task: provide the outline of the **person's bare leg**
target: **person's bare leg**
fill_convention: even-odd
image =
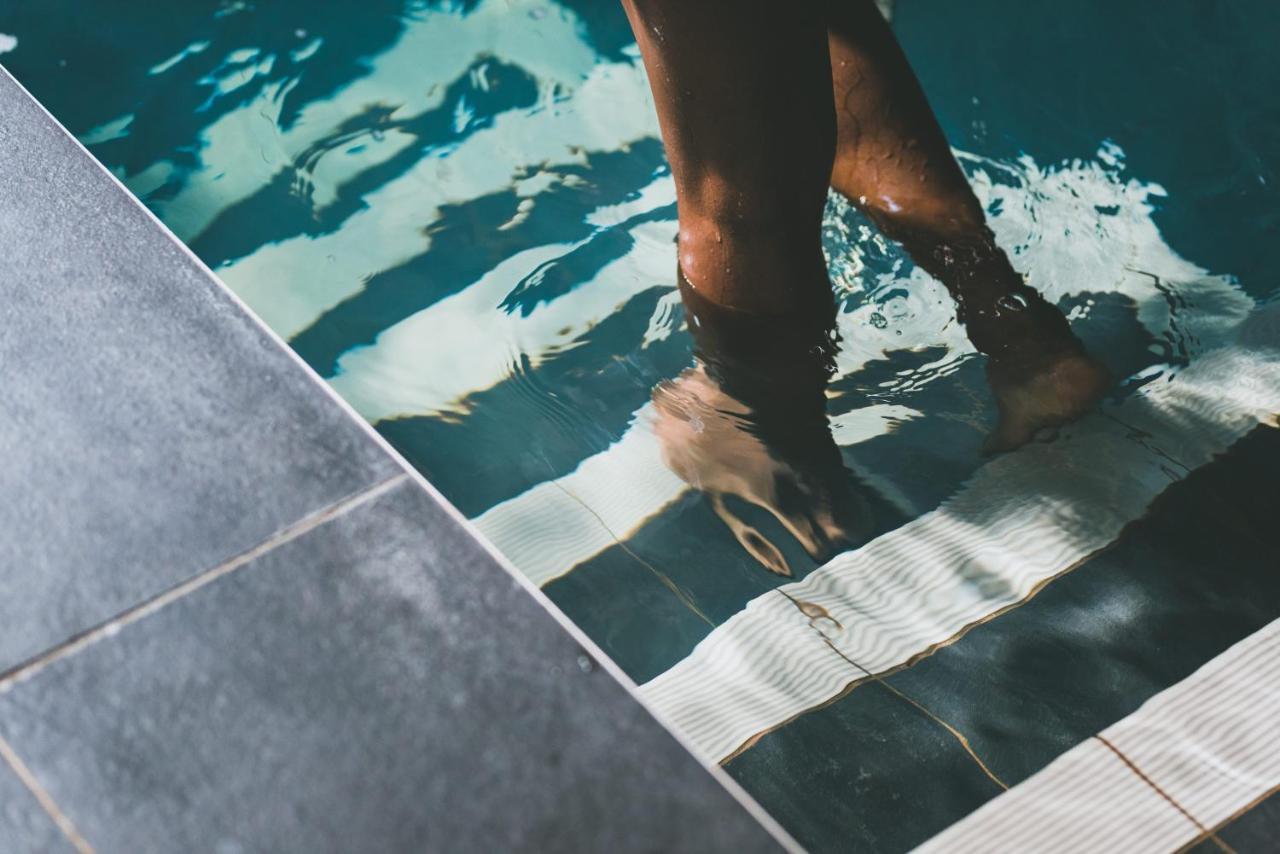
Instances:
[[[1061,313],[1025,283],[996,243],[980,205],[955,159],[903,51],[871,0],[820,0],[826,7],[839,139],[830,184],[867,214],[889,236],[900,241],[920,266],[944,283],[957,303],[957,315],[977,349],[989,356],[988,375],[1000,408],[1000,424],[988,443],[988,450],[1004,450],[1027,442],[1038,429],[1071,420],[1094,406],[1110,382],[1104,368],[1086,354]]]
[[[784,5],[766,0],[623,0],[647,69],[677,190],[679,227],[679,268],[686,282],[704,297],[719,305],[757,313],[791,313],[814,306],[831,306],[831,289],[821,249],[821,222],[835,150],[835,122],[825,18],[820,0],[798,0]]]
[[[678,195],[680,286],[695,343],[696,365],[654,389],[655,430],[666,466],[705,496],[745,551],[774,573],[791,574],[784,551],[739,513],[742,501],[767,510],[817,561],[865,537],[869,516],[828,428],[825,409],[834,303],[821,245],[821,226],[835,149],[835,119],[825,21],[817,0],[779,4],[771,0],[624,0],[649,76]]]

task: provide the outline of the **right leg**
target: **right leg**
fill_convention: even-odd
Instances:
[[[871,0],[821,0],[827,8],[838,131],[837,155],[832,174],[832,186],[868,215],[885,234],[901,242],[917,264],[945,284],[957,303],[958,315],[979,351],[997,357],[1024,343],[1018,338],[1035,338],[1028,346],[1071,349],[1075,344],[1063,316],[1025,285],[986,225],[984,212],[960,168],[914,74],[893,33]],[[1040,310],[1018,313],[1018,302],[1036,302]],[[1003,315],[999,308],[1003,297],[1020,296]]]
[[[889,236],[901,242],[916,263],[946,286],[957,304],[957,316],[975,347],[988,356],[987,372],[1000,409],[1000,425],[987,444],[990,450],[1004,450],[1026,442],[1040,428],[1071,420],[1091,408],[1110,382],[1106,370],[1084,352],[1062,313],[1022,280],[986,224],[983,210],[955,159],[903,51],[871,0],[819,0],[826,8],[838,126],[837,150],[831,185],[851,200]]]
[[[753,312],[790,313],[808,306],[831,306],[831,291],[821,248],[821,221],[834,157],[835,122],[825,20],[819,0],[800,0],[784,5],[769,0],[623,0],[647,69],[677,190],[680,270],[688,284],[713,303]]]

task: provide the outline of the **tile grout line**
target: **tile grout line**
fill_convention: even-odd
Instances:
[[[156,601],[153,608],[147,609],[145,607],[153,602],[145,602],[136,610],[138,611],[135,615],[133,610],[127,610],[118,617],[108,621],[107,623],[100,627],[103,634],[108,636],[122,626],[127,625],[152,613],[170,601],[175,601],[188,593],[193,592],[203,586],[207,583],[211,583],[223,574],[228,573],[239,567],[237,565],[232,567],[228,568],[223,572],[206,580],[195,583],[200,577],[200,576],[188,582],[191,586],[183,591],[175,592],[184,585],[180,585],[172,591],[174,594],[170,599],[164,602],[160,602]],[[26,677],[25,676],[22,671],[26,666],[25,664],[21,664],[11,672],[0,672],[0,691],[8,688],[12,682],[16,682]],[[606,529],[615,542],[621,543],[616,534],[605,525]],[[38,660],[33,660],[31,663],[34,669],[33,672],[43,666]],[[78,646],[68,650],[66,655],[74,654],[74,652],[80,648]],[[904,695],[902,695],[904,699],[913,704],[919,706],[915,701]],[[209,574],[211,575],[217,571],[220,567],[216,567],[212,570],[209,570]],[[79,638],[72,637],[68,643],[73,643],[79,639]],[[922,711],[924,711],[932,717],[932,713],[929,713],[927,709],[920,707]],[[878,680],[878,677],[867,672],[867,675]],[[408,479],[407,475],[402,474],[399,477],[403,479]],[[939,722],[950,729],[949,725],[947,725],[939,719]],[[285,540],[275,545],[281,545],[289,540]],[[156,598],[158,600],[167,594],[161,594],[161,596]],[[573,497],[581,503],[581,500],[576,498],[576,496],[570,496]],[[87,640],[86,643],[92,643],[92,640]],[[97,631],[97,629],[91,629],[90,632]],[[887,683],[884,683],[885,687],[889,687]],[[898,693],[896,689],[891,689],[896,693]],[[57,656],[51,660],[57,660]],[[959,737],[958,733],[952,733]],[[599,516],[592,511],[594,516],[595,515]],[[56,649],[51,651],[56,653]],[[977,759],[976,754],[973,758]],[[1112,747],[1109,743],[1107,746]],[[1141,771],[1137,773],[1141,775]],[[859,669],[862,669],[859,664]],[[978,760],[980,765],[982,763]],[[583,506],[586,507],[585,503]]]
[[[62,833],[80,854],[94,854],[95,850],[80,833],[74,824],[17,754],[6,740],[0,737],[0,755],[53,821]]]
[[[0,693],[7,692],[16,684],[29,678],[48,666],[116,633],[121,629],[188,595],[309,532],[381,496],[411,479],[407,473],[402,472],[305,516],[278,531],[263,541],[209,569],[203,571],[152,597],[130,607],[111,618],[76,635],[0,673]]]
[[[1099,733],[1092,735],[1010,790],[934,836],[920,850],[924,852],[987,852],[994,837],[1016,840],[1020,850],[1059,850],[1061,833],[1070,828],[1077,836],[1075,848],[1107,850],[1123,847],[1184,852],[1206,841],[1224,854],[1234,854],[1233,848],[1219,835],[1222,828],[1279,790],[1280,785],[1264,786],[1280,777],[1280,749],[1269,736],[1273,728],[1267,700],[1280,682],[1275,654],[1280,638],[1280,619],[1274,620],[1228,648],[1179,681],[1146,699],[1137,709]],[[1072,795],[1066,802],[1053,796],[1064,791]]]
[[[604,530],[622,550],[651,571],[659,580],[666,587],[693,613],[714,629],[717,624],[701,610],[688,594],[683,591],[669,576],[633,550],[627,541],[621,540],[596,510],[557,480],[545,481],[551,484],[562,493],[578,504],[588,513],[596,519]]]
[[[1234,822],[1248,813],[1264,801],[1280,792],[1280,784],[1277,784],[1228,816],[1207,831],[1178,850],[1178,854],[1189,850],[1207,838],[1212,837],[1221,844],[1221,840],[1217,838],[1218,833]]]
[[[848,661],[864,673],[870,681],[880,685],[915,708],[936,724],[948,732],[987,778],[1004,791],[1008,791],[1010,786],[997,776],[976,752],[968,738],[954,726],[943,719],[926,706],[891,684],[883,676],[873,673],[846,656],[827,639],[827,645],[838,655]]]
[[[855,689],[883,678],[887,678],[908,670],[942,650],[959,642],[973,630],[981,627],[1025,605],[1037,596],[1050,584],[1082,566],[1088,561],[1110,550],[1117,544],[1113,541],[1075,562],[1053,575],[1038,582],[1025,596],[967,624],[947,638],[930,644],[901,663],[883,670],[872,672],[851,660],[827,638],[823,635],[823,643],[839,656],[854,665],[863,675],[845,685],[836,695],[800,710],[780,723],[768,726],[753,734],[717,763],[725,765],[756,745],[761,738],[786,727],[801,717],[824,708],[844,698]],[[780,586],[768,592],[780,593],[793,603],[798,602]]]
[[[1227,854],[1234,854],[1233,850],[1218,839],[1214,830],[1205,826],[1186,808],[1161,787],[1148,775],[1139,768],[1137,764],[1118,748],[1106,737],[1099,733],[1092,737],[1101,743],[1125,765],[1127,769],[1188,820],[1201,832],[1199,838],[1211,839],[1219,849]]]
[[[811,616],[797,600],[781,588],[776,588],[803,614],[810,617],[810,625],[822,638],[827,647],[836,655],[865,675],[859,682],[870,681],[878,684],[915,708],[950,734],[965,752],[977,765],[984,775],[1003,790],[1008,791],[1010,787],[988,767],[972,747],[968,739],[955,727],[943,719],[926,706],[889,683],[883,674],[874,673],[849,656],[839,648],[814,625],[817,618],[834,619],[823,610],[823,614],[818,617]]]
[[[716,762],[707,759],[688,736],[678,729],[666,714],[642,695],[633,679],[584,631],[578,626],[467,517],[369,422],[322,377],[188,246],[181,240],[71,133],[52,113],[0,64],[0,74],[35,103],[44,114],[101,172],[110,183],[132,200],[141,214],[172,241],[175,249],[207,277],[229,302],[246,315],[258,328],[298,369],[311,378],[318,392],[326,397],[352,420],[373,444],[380,449],[402,469],[402,475],[425,493],[457,524],[470,535],[478,546],[528,594],[551,619],[583,649],[588,652],[637,704],[641,706],[731,797],[788,852],[803,852],[802,848],[781,825]],[[11,673],[0,673],[0,693],[10,684]]]

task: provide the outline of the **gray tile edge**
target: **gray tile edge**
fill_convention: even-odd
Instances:
[[[285,353],[320,393],[325,394],[387,455],[465,531],[613,678],[623,687],[632,699],[649,713],[758,822],[787,850],[797,852],[804,850],[719,764],[707,758],[662,714],[642,698],[634,681],[588,636],[579,628],[534,584],[522,573],[432,484],[415,468],[273,330],[184,243],[109,170],[18,80],[0,63],[0,72],[44,113],[53,126],[59,129],[203,274],[281,350]],[[385,481],[370,490],[377,490],[392,481]],[[215,569],[207,570],[195,578],[204,577]]]
[[[84,838],[62,808],[57,804],[8,742],[0,737],[0,759],[5,763],[42,808],[65,838],[81,854],[94,854],[94,849]]]
[[[314,511],[277,531],[265,540],[150,597],[21,663],[0,674],[0,694],[35,675],[46,667],[116,633],[121,629],[188,595],[282,546],[373,500],[410,480],[407,473],[401,472],[372,485],[359,490]]]

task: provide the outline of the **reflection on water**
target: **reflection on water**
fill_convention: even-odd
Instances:
[[[1108,118],[1109,79],[1078,87],[1098,97],[1088,145],[1059,160],[1060,121],[1025,154],[1004,150],[985,130],[1017,121],[991,111],[958,154],[998,237],[1028,281],[1067,313],[1076,332],[1123,380],[1102,413],[1065,430],[1057,440],[987,463],[979,449],[996,416],[979,357],[965,338],[946,290],[837,197],[825,212],[824,244],[837,302],[832,322],[759,331],[704,306],[687,313],[676,285],[674,190],[627,22],[612,2],[525,0],[362,3],[184,3],[159,16],[141,7],[57,12],[50,3],[0,8],[0,30],[18,39],[5,63],[239,293],[607,651],[708,757],[739,756],[729,768],[808,845],[836,850],[844,833],[889,821],[928,834],[991,795],[934,797],[934,792],[971,793],[961,771],[920,771],[910,750],[880,762],[886,744],[923,744],[895,694],[882,703],[848,686],[905,665],[973,624],[991,620],[1110,543],[1160,495],[1280,407],[1271,317],[1254,309],[1273,287],[1205,270],[1170,247],[1156,221],[1193,231],[1167,211],[1215,209],[1220,189],[1169,168],[1154,178],[1124,154],[1153,147],[1137,123]],[[945,726],[936,751],[959,750],[969,711],[945,713],[915,684],[894,689]],[[924,792],[940,814],[913,824],[873,805],[899,791]],[[972,28],[965,13],[925,4],[942,27]],[[859,756],[836,762],[834,746],[875,731]],[[1135,624],[1143,598],[1109,617],[1119,635]],[[895,11],[902,26],[930,31],[908,2]],[[984,104],[1018,82],[986,77]],[[1235,168],[1222,186],[1263,186]]]
[[[833,312],[777,317],[743,314],[706,301],[681,280],[681,290],[695,347],[695,365],[654,389],[655,431],[665,464],[689,486],[700,491],[746,551],[769,570],[785,577],[793,574],[782,551],[768,537],[735,510],[731,497],[769,512],[815,561],[823,561],[865,540],[870,508],[852,483],[826,419],[825,386],[833,371],[836,348]]]

